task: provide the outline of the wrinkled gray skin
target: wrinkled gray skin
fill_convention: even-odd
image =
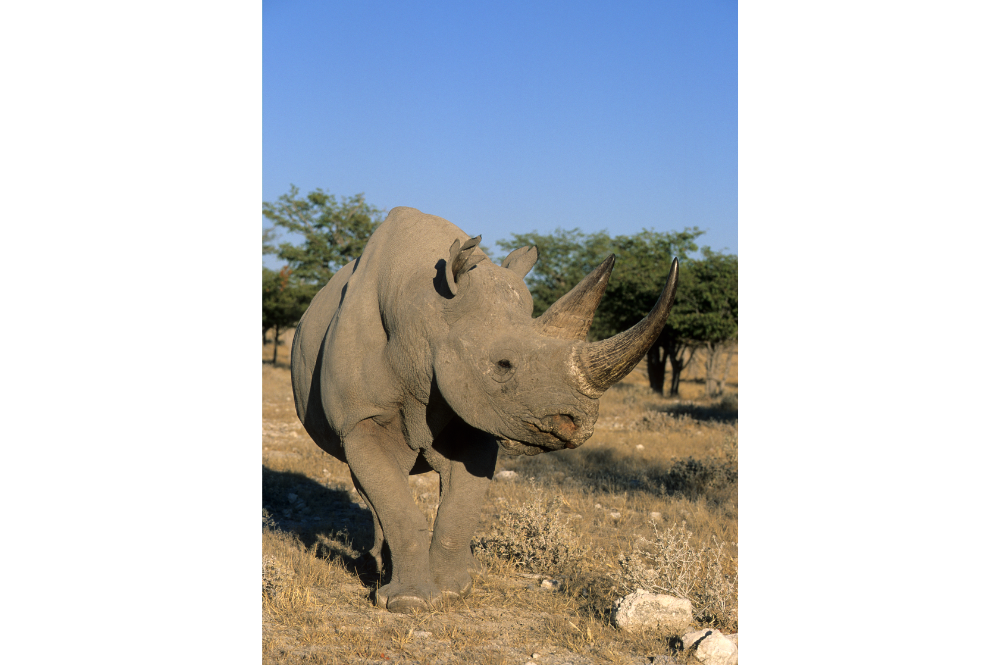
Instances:
[[[616,345],[583,341],[614,261],[613,256],[540,319],[532,319],[532,300],[523,279],[537,259],[537,250],[530,246],[514,251],[500,267],[491,262],[468,235],[446,220],[408,208],[394,208],[371,237],[360,258],[339,270],[313,300],[298,326],[292,349],[292,380],[297,413],[308,433],[322,449],[349,465],[356,488],[372,510],[377,538],[371,552],[381,570],[383,539],[388,545],[392,566],[391,582],[377,591],[377,603],[393,612],[428,609],[445,595],[464,596],[471,588],[470,570],[477,568],[469,547],[501,445],[512,454],[531,454],[577,447],[591,437],[598,414],[598,397],[632,368],[647,348],[633,348],[624,362],[617,356],[620,346],[637,347],[622,334]],[[433,469],[440,474],[441,498],[432,538],[426,520],[415,504],[406,477]]]

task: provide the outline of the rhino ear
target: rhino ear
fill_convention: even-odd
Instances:
[[[447,264],[444,270],[448,289],[453,297],[458,294],[458,283],[464,274],[468,272],[473,266],[486,259],[486,255],[473,256],[474,251],[481,241],[481,235],[474,238],[469,239],[463,244],[458,238],[454,241],[450,249]]]
[[[525,246],[511,252],[502,263],[500,267],[509,269],[523,279],[538,260],[538,251],[536,246]]]

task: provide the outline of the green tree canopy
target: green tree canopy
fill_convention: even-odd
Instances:
[[[682,340],[700,343],[722,343],[736,338],[738,330],[738,256],[716,253],[705,247],[702,251],[704,259],[690,262],[687,266],[686,287],[679,294],[675,305],[668,320],[668,324]]]
[[[276,248],[270,244],[271,252],[290,266],[295,278],[306,284],[323,285],[331,278],[335,271],[359,256],[372,233],[384,218],[384,212],[368,204],[362,193],[337,201],[336,197],[318,188],[304,197],[300,197],[298,188],[291,184],[289,193],[283,195],[275,202],[264,202],[262,215],[273,223],[272,229],[279,228],[303,238],[301,243],[282,242]],[[267,238],[264,252],[268,253],[268,246],[273,239]]]
[[[647,356],[647,366],[652,387],[662,392],[665,361],[670,360],[672,371],[670,395],[678,395],[681,371],[690,361],[696,348],[704,349],[706,377],[705,394],[710,397],[720,393],[723,387],[735,341],[738,337],[738,256],[712,252],[708,247],[702,247],[703,259],[689,262],[684,275],[679,281],[677,299],[662,333]],[[721,368],[721,356],[727,354],[726,366]]]
[[[616,257],[616,263],[599,314],[595,317],[594,336],[599,339],[607,338],[627,329],[645,317],[653,307],[666,283],[672,259],[678,257],[683,275],[691,256],[699,250],[695,240],[705,232],[693,226],[682,231],[662,232],[646,229],[632,236],[616,236],[611,244]]]
[[[551,234],[532,233],[514,234],[510,240],[500,240],[496,244],[507,252],[525,245],[536,245],[539,251],[539,261],[525,280],[534,299],[534,316],[539,316],[554,302],[573,287],[612,253],[616,254],[616,264],[610,280],[607,293],[595,317],[591,336],[600,339],[612,336],[632,325],[648,313],[666,282],[666,278],[672,258],[676,256],[683,262],[698,249],[694,241],[704,233],[696,227],[674,232],[659,232],[646,229],[634,236],[610,236],[604,231],[586,235],[578,229],[566,230],[558,228]]]
[[[272,227],[274,226],[262,229],[262,255],[266,256],[270,254],[276,254],[276,248],[273,243],[277,234],[276,228]]]

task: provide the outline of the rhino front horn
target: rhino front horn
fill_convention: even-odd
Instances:
[[[542,335],[570,340],[585,340],[592,323],[597,308],[605,292],[611,272],[615,263],[615,255],[611,254],[605,260],[570,291],[553,303],[535,322]]]
[[[631,328],[603,341],[586,344],[579,351],[579,364],[588,388],[595,393],[602,393],[626,376],[641,360],[658,337],[663,328],[675,298],[678,275],[678,261],[675,257],[672,263],[666,285],[653,308],[645,318]]]

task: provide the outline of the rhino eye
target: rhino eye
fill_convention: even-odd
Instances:
[[[491,355],[492,366],[490,374],[494,380],[500,383],[505,383],[513,378],[516,373],[516,367],[515,362],[510,358],[514,357],[508,349],[496,349]]]

